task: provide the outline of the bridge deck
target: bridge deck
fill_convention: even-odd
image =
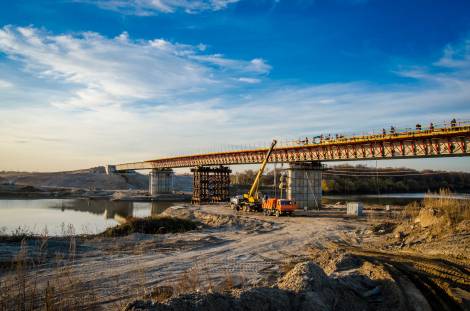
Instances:
[[[290,146],[281,146],[274,149],[269,162],[274,163],[317,161],[342,161],[388,159],[470,156],[470,124],[460,124],[453,127],[444,127],[432,129],[400,132],[392,134],[386,134],[346,137],[331,139],[325,139],[317,143],[300,143]],[[200,154],[164,158],[139,162],[120,164],[116,165],[116,171],[160,168],[174,168],[219,165],[253,164],[262,162],[267,148],[254,149]]]

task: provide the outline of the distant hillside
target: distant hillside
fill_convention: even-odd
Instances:
[[[192,192],[193,186],[192,181],[193,183],[193,179],[192,175],[186,174],[182,175],[175,175],[174,182],[174,190],[177,191]]]
[[[70,171],[48,173],[26,172],[10,172],[0,171],[0,183],[14,183],[20,185],[28,185],[36,187],[48,187],[92,189],[113,190],[136,189],[144,190],[148,189],[149,184],[148,175],[141,174],[137,172],[135,174],[121,175],[119,174],[107,175],[104,167],[97,167],[89,169]],[[192,176],[188,175],[176,175],[174,181],[174,189],[177,191],[192,191]]]
[[[29,185],[37,187],[60,187],[71,188],[94,189],[112,190],[117,189],[143,189],[147,187],[148,183],[147,176],[139,174],[125,176],[117,175],[107,175],[103,166],[89,169],[73,171],[48,173],[22,172],[0,172],[1,183],[7,182],[22,185]]]

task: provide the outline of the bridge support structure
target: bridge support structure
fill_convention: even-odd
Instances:
[[[200,166],[190,170],[193,174],[193,189],[192,204],[198,204],[224,202],[229,201],[230,197],[229,191],[231,170],[227,167],[223,166],[215,167]]]
[[[296,202],[299,208],[304,209],[317,209],[321,208],[322,190],[321,183],[322,185],[322,171],[324,170],[324,166],[318,161],[313,162],[299,163],[295,162],[290,164],[287,170],[287,189],[286,194],[287,198]]]
[[[172,169],[165,168],[163,169],[152,169],[149,175],[149,192],[150,196],[156,196],[160,194],[169,194],[173,192],[173,187],[174,173]]]

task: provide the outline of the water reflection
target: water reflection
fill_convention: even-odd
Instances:
[[[96,233],[122,222],[129,216],[138,217],[145,217],[159,214],[169,207],[178,203],[168,202],[128,202],[101,200],[69,199],[44,199],[40,200],[0,200],[0,230],[7,233],[11,233],[21,227],[21,230],[28,231],[36,234],[43,233],[46,229],[49,234],[56,235],[64,234],[64,228],[70,225],[72,225],[76,233]]]
[[[51,205],[50,208],[59,208],[63,211],[68,210],[91,213],[97,215],[104,215],[106,219],[114,219],[116,215],[125,218],[132,216],[133,217],[146,217],[160,214],[169,207],[176,203],[170,202],[129,202],[119,201],[97,200],[57,200],[60,201],[60,205]]]

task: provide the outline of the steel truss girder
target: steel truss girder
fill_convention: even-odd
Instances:
[[[359,140],[349,139],[334,141],[328,143],[293,146],[275,148],[269,160],[270,163],[278,163],[312,161],[320,161],[324,162],[333,161],[373,160],[390,159],[470,156],[470,127],[466,127],[457,131],[450,131],[421,135],[391,136],[383,137],[376,135],[370,138],[364,137]],[[267,149],[259,149],[183,156],[141,162],[116,165],[117,171],[159,168],[169,168],[226,165],[247,164],[255,164],[263,162]]]

